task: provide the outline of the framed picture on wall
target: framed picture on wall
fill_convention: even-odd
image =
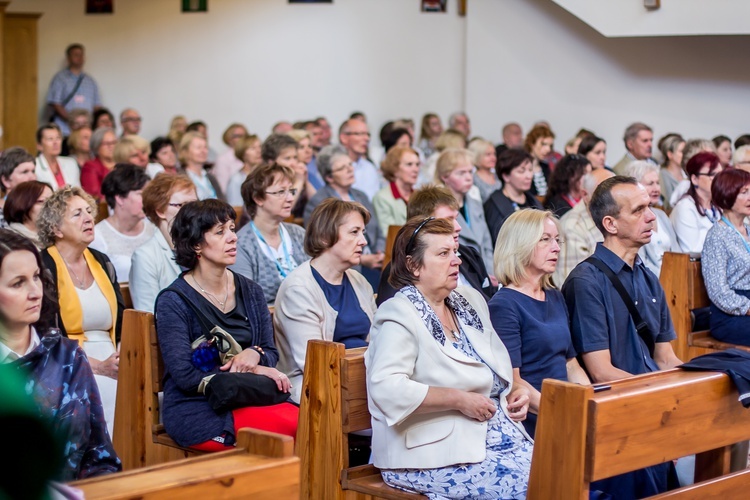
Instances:
[[[208,0],[182,0],[182,12],[207,12],[207,6]]]
[[[113,13],[113,4],[114,0],[86,0],[86,14],[90,14]]]
[[[421,0],[421,12],[433,12],[446,13],[446,8],[447,0]]]

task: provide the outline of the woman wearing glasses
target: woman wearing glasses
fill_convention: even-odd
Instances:
[[[678,243],[683,253],[698,253],[702,251],[707,232],[721,216],[721,212],[712,201],[711,186],[714,178],[722,169],[718,156],[710,152],[701,152],[691,157],[685,167],[690,182],[690,186],[687,192],[675,205],[670,215]]]
[[[534,436],[541,395],[542,379],[551,378],[587,385],[591,383],[577,361],[568,322],[568,311],[562,293],[552,286],[551,277],[555,270],[560,252],[560,240],[559,222],[552,212],[526,208],[510,215],[500,230],[495,249],[495,273],[503,287],[489,300],[489,312],[494,328],[508,350],[513,368],[514,382],[530,391],[530,413],[523,424],[529,435]]]
[[[532,454],[532,443],[520,422],[526,418],[529,402],[529,389],[514,383],[513,371],[508,352],[493,328],[485,299],[471,287],[457,289],[460,261],[452,225],[448,220],[431,218],[410,218],[396,237],[389,281],[400,292],[381,305],[375,314],[365,357],[369,407],[372,417],[372,453],[374,465],[380,469],[385,483],[396,487],[427,494],[431,498],[525,498]]]
[[[256,282],[262,287],[268,305],[273,305],[281,282],[299,265],[310,259],[304,249],[305,230],[297,225],[282,222],[290,216],[297,192],[293,185],[296,173],[290,168],[273,163],[262,165],[249,174],[241,188],[241,193],[250,222],[242,227],[238,233],[237,258],[232,270]]]
[[[313,211],[305,237],[305,250],[313,259],[300,265],[280,286],[275,304],[274,323],[279,353],[279,370],[288,375],[292,385],[292,401],[299,402],[308,340],[316,339],[329,340],[342,343],[348,348],[366,347],[373,315],[376,308],[372,288],[364,276],[351,268],[360,265],[366,243],[365,230],[370,218],[369,212],[360,203],[331,198],[327,198]]]
[[[134,251],[131,261],[129,283],[132,300],[135,309],[154,312],[154,302],[158,293],[178,277],[181,271],[175,260],[174,247],[170,233],[173,221],[181,207],[187,203],[198,200],[195,187],[191,180],[185,176],[159,175],[142,190],[142,202],[145,215],[157,229],[151,239]]]

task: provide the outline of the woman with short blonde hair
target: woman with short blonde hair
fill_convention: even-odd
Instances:
[[[560,223],[552,212],[533,209],[523,209],[512,214],[503,225],[499,232],[494,255],[496,276],[503,287],[489,300],[489,311],[492,324],[509,352],[513,369],[514,383],[527,388],[530,393],[530,412],[523,424],[529,434],[533,437],[540,400],[542,379],[549,378],[569,381],[587,385],[591,383],[577,361],[569,329],[566,303],[561,292],[553,287],[551,277],[555,269],[560,251]]]

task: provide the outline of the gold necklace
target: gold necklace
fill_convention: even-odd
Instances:
[[[225,270],[226,286],[226,291],[225,296],[223,301],[220,300],[213,294],[204,289],[197,281],[193,272],[191,276],[193,280],[203,294],[218,304],[221,311],[224,312],[225,306],[228,299],[229,287],[229,281]]]
[[[70,272],[78,283],[79,284],[78,288],[82,289],[86,289],[85,284],[84,286],[84,281],[81,280],[67,261],[64,256],[60,253],[60,255],[63,261]]]

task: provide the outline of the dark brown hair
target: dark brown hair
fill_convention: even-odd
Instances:
[[[30,211],[34,206],[46,187],[53,192],[55,191],[49,184],[35,180],[21,183],[8,194],[3,210],[4,219],[9,223],[24,223],[28,217]]]
[[[418,280],[414,275],[414,271],[422,267],[424,263],[424,257],[427,246],[425,234],[453,235],[454,231],[453,225],[445,219],[436,219],[431,217],[427,220],[421,216],[410,218],[399,231],[396,237],[392,254],[391,269],[388,279],[389,284],[398,290],[406,286],[415,284]]]
[[[251,219],[255,217],[257,209],[256,199],[264,200],[266,196],[266,191],[275,181],[277,176],[290,180],[290,182],[294,182],[295,178],[295,173],[291,168],[273,163],[268,164],[262,164],[248,175],[241,187],[241,195],[248,214]]]

